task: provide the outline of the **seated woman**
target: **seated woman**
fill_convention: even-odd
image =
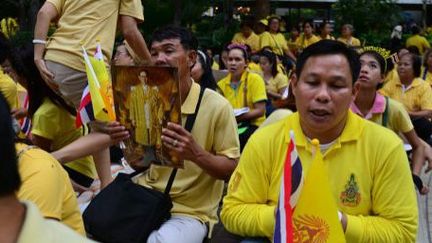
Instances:
[[[431,145],[432,124],[429,120],[432,116],[432,90],[429,84],[425,82],[419,77],[421,72],[421,59],[416,54],[408,53],[401,56],[397,70],[399,78],[391,82],[386,83],[380,91],[380,93],[402,103],[407,111],[413,123],[416,133],[425,141]]]
[[[300,36],[296,41],[296,46],[298,49],[298,53],[301,53],[303,49],[304,49],[310,45],[319,41],[321,39],[315,35],[314,36],[313,29],[313,22],[310,20],[308,20],[303,23],[303,32]]]
[[[38,71],[33,61],[33,45],[25,45],[16,55],[13,65],[16,69],[20,64],[24,67],[17,70],[24,70],[17,74],[26,82],[29,94],[29,105],[28,114],[32,121],[31,136],[32,143],[45,151],[50,152],[60,149],[65,146],[81,137],[84,132],[82,128],[75,128],[75,119],[76,111],[68,105],[56,94],[47,86],[40,76]],[[83,190],[91,185],[96,175],[96,169],[93,160],[90,156],[87,156],[65,163],[64,167],[75,184],[76,190]]]
[[[351,105],[351,110],[355,113],[371,121],[386,127],[392,130],[397,134],[402,134],[413,148],[412,157],[412,171],[414,180],[421,194],[427,194],[428,188],[424,186],[419,177],[420,173],[425,161],[432,162],[432,158],[426,157],[425,150],[431,151],[430,146],[420,139],[417,135],[408,114],[402,104],[390,98],[386,98],[376,91],[382,86],[385,75],[390,69],[392,64],[390,59],[386,60],[386,58],[374,50],[366,48],[366,50],[361,54],[360,59],[361,67],[360,74],[355,86],[357,93],[355,100]]]
[[[228,69],[229,73],[227,77],[218,82],[218,88],[221,93],[231,104],[234,109],[239,128],[239,136],[241,149],[243,149],[248,139],[258,127],[265,119],[265,105],[267,98],[264,81],[258,74],[252,73],[247,70],[248,60],[247,48],[243,45],[236,44],[232,44],[227,48],[229,49],[228,58]]]
[[[77,200],[71,184],[68,175],[59,163],[51,155],[40,149],[34,146],[28,145],[19,140],[17,136],[20,132],[20,126],[14,125],[15,139],[16,156],[18,164],[18,170],[20,177],[21,185],[16,193],[16,195],[20,201],[30,201],[38,207],[41,213],[45,218],[57,220],[84,236],[85,234],[84,227],[80,212],[78,208]],[[2,94],[0,94],[1,117],[5,119],[10,116],[11,112]],[[6,139],[13,139],[8,135]],[[2,135],[5,135],[4,130]]]
[[[216,90],[217,85],[214,77],[212,72],[211,61],[208,55],[203,52],[204,51],[198,50],[197,54],[197,60],[193,67],[191,71],[192,78],[193,78],[195,82],[199,83],[202,86],[209,89]]]
[[[284,92],[287,91],[288,83],[288,79],[286,75],[278,70],[277,59],[275,54],[269,51],[263,51],[260,55],[260,65],[263,72],[263,76],[266,86],[266,90],[268,99],[266,107],[266,116],[268,116],[273,112],[274,108],[272,102],[283,99]]]

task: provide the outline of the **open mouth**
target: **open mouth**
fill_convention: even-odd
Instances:
[[[325,119],[327,118],[332,114],[326,110],[322,109],[313,109],[315,110],[310,110],[309,113],[316,119]]]

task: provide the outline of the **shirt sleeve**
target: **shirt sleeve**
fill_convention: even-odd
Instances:
[[[231,178],[228,187],[228,191],[227,195],[224,199],[223,206],[221,213],[221,220],[228,231],[243,236],[261,236],[272,237],[274,229],[274,224],[275,220],[274,216],[276,205],[269,205],[267,196],[269,192],[270,185],[269,177],[265,171],[270,167],[260,152],[260,148],[255,144],[253,140],[249,140],[241,156],[240,161]]]
[[[128,16],[133,17],[141,22],[144,21],[144,11],[143,6],[140,0],[122,0],[120,4],[119,16],[120,15],[124,15]]]
[[[394,112],[394,120],[396,127],[398,127],[400,132],[405,133],[410,131],[414,129],[413,125],[411,121],[408,113],[405,109],[402,104],[396,101],[391,101],[393,104],[393,110],[390,112]]]
[[[347,215],[347,228],[345,234],[347,242],[415,242],[418,220],[418,213],[415,190],[411,177],[408,161],[400,141],[397,146],[385,153],[377,159],[383,161],[374,170],[374,184],[371,190],[372,196],[372,206],[371,215],[367,216],[357,215]]]
[[[237,135],[237,125],[231,105],[227,102],[221,110],[217,118],[215,129],[217,131],[215,134],[214,150],[217,155],[221,155],[225,156],[229,158],[235,159],[240,157],[240,150],[239,139]]]
[[[36,112],[32,120],[32,126],[31,133],[47,139],[54,140],[54,139],[57,133],[58,135],[59,129],[59,120],[57,116],[56,116],[47,109],[43,109],[44,105],[44,103]],[[41,109],[42,107],[42,110],[38,110]]]
[[[423,93],[421,96],[421,110],[432,110],[432,89],[427,83],[423,83]]]
[[[264,47],[271,46],[271,38],[270,34],[266,33],[267,34],[262,34],[260,37],[260,49],[262,49]]]
[[[60,15],[62,12],[63,7],[64,3],[65,0],[47,0],[47,2],[51,3],[56,9],[58,14]]]
[[[63,182],[59,180],[59,176],[57,166],[52,164],[57,162],[46,153],[46,157],[38,156],[29,156],[28,153],[40,152],[33,149],[24,153],[19,161],[20,175],[22,180],[22,184],[17,195],[20,200],[29,200],[36,204],[44,217],[52,218],[61,220],[63,203],[62,201],[64,190]]]
[[[280,92],[281,89],[287,87],[288,85],[288,80],[287,76],[281,73],[278,73],[276,77],[275,76],[276,80],[276,84],[277,92]]]
[[[252,98],[252,101],[254,104],[258,102],[265,101],[267,100],[267,96],[266,92],[265,83],[263,79],[259,75],[255,74],[254,76],[253,74],[253,79],[251,83],[251,88],[250,90]]]

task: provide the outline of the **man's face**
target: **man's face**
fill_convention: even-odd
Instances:
[[[300,117],[300,121],[303,132],[310,138],[318,138],[320,139],[327,138],[332,140],[320,142],[330,142],[339,136],[345,125],[347,114],[350,104],[354,97],[353,92],[352,78],[348,61],[345,56],[338,54],[324,55],[311,57],[307,60],[299,77],[293,77],[293,91],[295,96],[296,104]]]
[[[304,26],[304,33],[307,37],[308,36],[312,35],[312,30],[313,30],[311,25],[308,23],[307,22]]]
[[[150,51],[152,59],[156,66],[162,66],[177,67],[181,80],[186,77],[190,74],[190,70],[194,63],[196,58],[195,51],[185,50],[181,44],[179,39],[167,39],[159,42],[156,41],[151,44],[151,49]]]
[[[246,26],[245,26],[241,28],[241,32],[243,35],[244,36],[247,38],[251,35],[253,31],[250,27]]]

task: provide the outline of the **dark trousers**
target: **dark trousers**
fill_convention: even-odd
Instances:
[[[412,122],[415,130],[418,136],[430,145],[432,144],[432,138],[431,140],[432,130],[432,122],[425,118],[418,118],[416,119],[412,119]]]

